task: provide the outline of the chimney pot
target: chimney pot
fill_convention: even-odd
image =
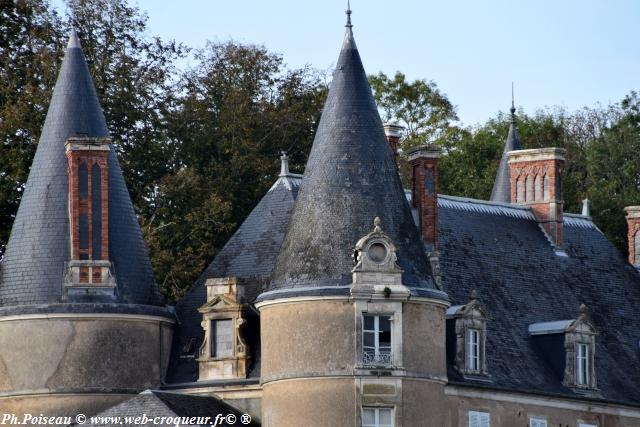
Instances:
[[[582,216],[590,217],[590,200],[586,198],[582,200]]]
[[[385,123],[383,126],[386,138],[387,141],[394,155],[394,160],[398,166],[398,155],[400,148],[400,140],[404,127],[396,123]]]

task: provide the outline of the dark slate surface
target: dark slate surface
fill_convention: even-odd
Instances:
[[[515,108],[513,105],[511,108],[512,119],[505,145],[494,183],[490,199],[492,201],[508,203],[511,201],[510,186],[510,169],[508,163],[508,151],[521,150],[522,148],[518,134],[516,125],[515,112]]]
[[[148,426],[158,425],[153,422],[154,417],[212,417],[206,424],[212,424],[217,414],[227,416],[231,414],[235,415],[237,421],[233,423],[223,422],[217,426],[226,427],[234,425],[247,425],[255,427],[259,426],[259,422],[253,421],[249,424],[240,423],[240,417],[244,414],[216,397],[210,396],[197,396],[155,391],[146,391],[98,414],[93,417],[129,417],[136,418],[145,415],[151,420],[147,423],[136,423],[137,425]],[[117,426],[125,424],[125,419],[120,419],[118,423],[112,418],[108,422],[92,424],[90,419],[84,426]],[[179,423],[180,426],[193,425],[195,423]],[[167,423],[163,425],[177,425]]]
[[[179,323],[174,339],[173,351],[167,383],[187,383],[197,380],[197,362],[191,358],[180,358],[180,351],[190,337],[196,337],[196,350],[200,348],[204,335],[200,322],[202,318],[197,309],[206,302],[206,289],[204,284],[207,278],[224,277],[238,277],[248,279],[246,294],[248,302],[252,302],[265,286],[281,245],[300,182],[300,175],[291,174],[280,177],[262,199],[212,262],[191,289],[176,306]],[[249,375],[252,379],[259,376],[259,329],[254,328],[249,345],[254,353]]]
[[[494,203],[464,200],[441,196],[439,202],[439,237],[444,287],[454,305],[467,303],[472,289],[477,289],[479,301],[485,306],[489,320],[487,324],[487,359],[491,382],[476,382],[461,378],[449,362],[449,382],[517,391],[580,398],[575,392],[562,386],[562,377],[554,370],[549,358],[528,334],[528,324],[577,318],[580,303],[585,303],[590,309],[592,321],[597,331],[595,360],[596,376],[602,400],[636,405],[640,404],[640,323],[637,316],[640,303],[640,275],[586,217],[564,214],[565,249],[569,258],[557,256],[528,210]]]
[[[104,117],[81,49],[73,35],[63,61],[21,203],[13,227],[4,258],[0,264],[0,306],[56,303],[61,301],[64,262],[70,258],[69,235],[67,165],[64,144],[68,137],[82,135],[93,137],[109,137]],[[114,149],[109,154],[109,256],[114,266],[120,303],[162,305],[162,299],[156,286],[147,252]]]
[[[434,287],[418,230],[415,225],[397,172],[392,153],[385,139],[382,125],[351,30],[347,28],[345,38],[296,202],[281,251],[275,265],[269,290],[292,288],[298,290],[309,287],[346,285],[350,283],[353,264],[353,249],[357,241],[372,230],[374,217],[380,216],[382,228],[393,240],[397,247],[398,263],[404,269],[403,280],[408,286],[430,288]]]

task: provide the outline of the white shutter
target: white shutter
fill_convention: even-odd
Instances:
[[[469,411],[468,416],[469,414],[469,427],[490,427],[489,414],[485,412]]]
[[[547,423],[546,419],[540,418],[530,418],[529,426],[532,427],[547,427]]]

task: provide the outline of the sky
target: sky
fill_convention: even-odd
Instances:
[[[354,34],[367,73],[372,74],[382,71],[389,76],[400,70],[410,79],[425,79],[434,81],[456,107],[462,124],[471,125],[483,122],[510,107],[512,81],[515,87],[515,98],[518,108],[530,113],[548,106],[561,106],[571,110],[619,101],[632,90],[640,91],[640,0],[394,0],[351,0]],[[131,0],[149,16],[149,34],[178,41],[195,48],[203,47],[207,41],[234,41],[265,45],[269,50],[280,53],[290,68],[307,65],[328,71],[335,65],[344,33],[346,0],[301,1],[285,0]]]

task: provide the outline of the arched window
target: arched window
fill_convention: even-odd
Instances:
[[[634,243],[634,249],[635,257],[634,264],[639,265],[640,265],[640,231],[635,232]]]
[[[92,249],[92,260],[100,260],[102,256],[102,205],[101,170],[99,164],[94,164],[92,168]]]
[[[531,176],[530,175],[526,177],[526,201],[528,202],[533,201],[534,192],[533,191],[533,181]]]
[[[536,175],[534,183],[534,200],[538,201],[543,199],[542,198],[542,182],[539,175]]]
[[[88,195],[88,172],[86,163],[82,162],[79,166],[78,171],[78,198],[86,198]]]
[[[545,201],[548,201],[550,197],[550,188],[549,177],[545,175],[543,182],[543,196]]]
[[[516,182],[516,201],[519,202],[524,202],[525,198],[524,193],[524,180],[520,177],[519,177]]]

